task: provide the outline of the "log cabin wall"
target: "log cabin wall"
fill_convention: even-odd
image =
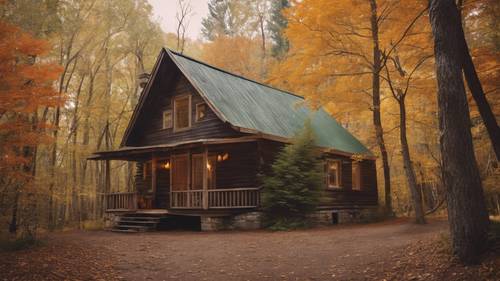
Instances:
[[[244,143],[225,145],[219,145],[209,149],[209,153],[222,155],[228,153],[230,159],[223,161],[217,162],[216,167],[216,188],[258,187],[258,182],[257,178],[258,174],[258,157],[257,142],[247,142],[249,143]]]
[[[323,199],[323,207],[342,208],[351,208],[375,206],[378,204],[378,196],[375,161],[373,160],[364,160],[360,162],[361,185],[359,190],[353,190],[352,165],[353,160],[348,157],[333,154],[325,155],[325,160],[342,160],[341,177],[341,188],[332,189],[326,188],[326,176],[325,179],[325,195]]]
[[[245,135],[234,130],[228,124],[221,121],[211,109],[207,105],[206,116],[202,121],[196,121],[196,105],[205,102],[194,88],[179,70],[173,66],[171,61],[164,61],[160,67],[158,75],[153,84],[150,91],[149,96],[146,100],[128,139],[125,146],[142,146],[164,144],[207,138],[214,138],[237,137]],[[173,117],[173,98],[182,95],[191,95],[191,128],[174,133],[173,128],[163,129],[163,112],[167,110],[172,110]]]

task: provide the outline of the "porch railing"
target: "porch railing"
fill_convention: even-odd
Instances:
[[[178,191],[170,191],[170,204],[171,208],[181,208],[194,209],[203,208],[203,190],[182,190]]]
[[[258,188],[235,188],[231,189],[220,189],[208,190],[208,202],[209,208],[251,208],[259,206],[260,202],[260,193]]]
[[[170,192],[170,207],[176,209],[225,209],[254,208],[260,205],[260,188],[232,188],[230,189],[188,190],[179,190]],[[135,192],[129,192],[127,193],[114,193],[106,194],[105,200],[107,211],[134,210],[138,210],[138,194]]]
[[[113,210],[136,210],[137,208],[138,200],[137,193],[135,192],[128,192],[126,193],[112,193],[106,194],[106,210],[110,211]]]
[[[192,190],[172,191],[171,194],[170,208],[201,209],[205,207],[209,209],[245,208],[253,208],[260,205],[260,195],[259,188],[234,188],[230,189],[220,189],[198,190]]]

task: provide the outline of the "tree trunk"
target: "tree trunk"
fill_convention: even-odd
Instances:
[[[409,147],[407,139],[406,124],[406,118],[405,97],[401,96],[398,102],[399,103],[400,117],[400,136],[401,148],[403,160],[404,168],[406,175],[407,180],[410,191],[412,204],[415,211],[415,219],[416,223],[421,224],[425,224],[424,210],[423,210],[421,193],[418,189],[415,171],[412,164],[410,155],[409,151]]]
[[[393,214],[392,207],[391,184],[390,179],[390,170],[388,158],[388,154],[386,148],[383,134],[383,130],[381,118],[380,103],[380,82],[381,60],[381,52],[379,48],[378,25],[377,5],[376,0],[370,0],[371,10],[371,24],[373,47],[372,93],[373,105],[373,123],[374,125],[377,143],[379,147],[382,158],[384,178],[385,204],[386,210],[389,214]]]
[[[497,123],[496,118],[488,102],[475,68],[465,40],[463,36],[463,29],[462,31],[462,35],[464,47],[464,54],[463,71],[470,91],[475,101],[484,124],[488,133],[497,160],[500,160],[500,128]],[[460,29],[462,28],[460,24]]]
[[[15,192],[15,196],[12,208],[11,219],[9,225],[9,232],[15,234],[17,231],[17,223],[18,209],[20,193],[19,188],[18,186]]]
[[[479,172],[475,158],[470,129],[470,117],[462,75],[462,63],[464,59],[465,50],[461,40],[460,16],[456,6],[454,0],[430,0],[430,18],[435,44],[434,48],[438,86],[438,110],[440,133],[440,146],[443,166],[442,171],[443,182],[447,192],[448,217],[454,253],[463,263],[474,263],[478,261],[480,254],[484,252],[487,247],[489,221],[482,188]]]
[[[464,50],[464,54],[463,69],[465,78],[469,89],[476,104],[491,141],[497,160],[500,160],[500,128],[497,123],[496,118],[488,102],[475,68],[465,37],[462,20],[461,20],[459,28],[461,30],[460,39],[462,42]],[[458,1],[458,8],[461,19],[464,19],[462,16],[462,1]]]

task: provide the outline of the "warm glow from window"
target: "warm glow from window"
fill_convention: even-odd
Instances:
[[[204,119],[206,116],[206,111],[207,107],[205,103],[201,103],[196,105],[196,121],[200,121]]]
[[[330,160],[332,161],[327,161],[326,174],[326,179],[327,187],[332,188],[339,188],[341,185],[341,161],[339,160]]]

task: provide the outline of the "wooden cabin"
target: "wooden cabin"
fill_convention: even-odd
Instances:
[[[107,212],[140,212],[146,210],[162,210],[167,214],[188,215],[205,217],[216,216],[229,216],[258,211],[260,202],[260,188],[258,174],[266,171],[281,148],[292,140],[294,135],[303,128],[305,120],[309,119],[325,164],[325,203],[319,208],[330,212],[338,210],[358,210],[376,206],[378,201],[375,158],[368,149],[322,109],[310,110],[302,97],[250,80],[180,54],[167,49],[163,49],[142,92],[118,150],[96,152],[91,158],[97,160],[123,160],[136,162],[135,191],[130,193],[113,193],[106,196]]]

